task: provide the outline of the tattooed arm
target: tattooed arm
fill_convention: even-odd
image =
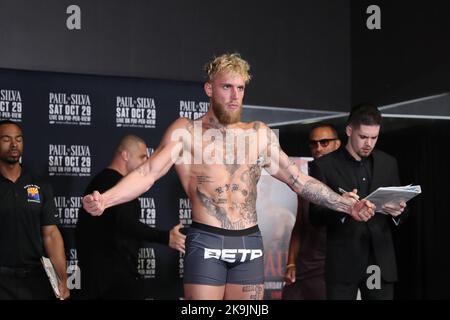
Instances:
[[[93,215],[101,215],[105,209],[123,203],[133,200],[151,188],[155,181],[165,174],[178,159],[183,151],[183,129],[188,136],[189,134],[188,127],[190,124],[188,119],[180,118],[172,124],[166,132],[159,147],[147,161],[123,178],[112,188],[101,194],[97,191],[83,197],[83,206],[86,211]]]
[[[357,202],[352,199],[340,196],[323,183],[309,176],[302,173],[294,162],[282,151],[277,138],[272,131],[268,129],[270,133],[267,137],[267,144],[265,168],[270,174],[279,180],[286,183],[292,190],[305,199],[315,204],[337,211],[346,213],[350,215],[355,219],[359,221],[367,221],[373,214],[373,204],[365,200]]]

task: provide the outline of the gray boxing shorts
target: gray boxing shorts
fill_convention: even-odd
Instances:
[[[231,284],[248,285],[263,284],[264,280],[263,245],[261,233],[257,225],[250,228],[241,230],[229,230],[193,222],[191,227],[187,230],[186,247],[186,252],[184,260],[184,284],[196,284],[217,286],[221,286],[227,283]]]

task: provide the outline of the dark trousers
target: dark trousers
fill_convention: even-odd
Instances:
[[[361,292],[361,300],[392,300],[394,295],[394,283],[385,282],[382,280],[380,289],[369,289],[364,281],[358,284],[345,284],[327,283],[327,299],[334,300],[356,300],[358,288]]]
[[[321,275],[313,277],[304,279],[297,279],[295,283],[290,285],[284,285],[282,293],[282,300],[322,300],[326,299],[326,290],[324,277],[325,276]]]
[[[73,290],[71,295],[73,299],[78,300],[143,300],[144,298],[142,282],[138,275],[126,271],[114,272],[105,277],[100,278],[98,274],[92,273],[90,274],[83,268],[85,277],[82,281],[81,290]]]
[[[136,275],[128,273],[120,273],[116,275],[115,280],[107,290],[102,295],[101,299],[112,300],[142,300],[143,298],[142,281]]]
[[[0,273],[0,300],[52,300],[56,299],[45,271],[41,268],[28,274],[16,274],[18,275],[10,274]]]
[[[363,276],[361,280],[355,283],[328,282],[326,283],[327,289],[327,299],[334,300],[356,300],[358,288],[361,291],[361,300],[393,300],[394,296],[394,283],[384,281],[381,277],[380,282],[380,288],[369,288],[366,281],[373,275],[368,274]],[[367,267],[373,265],[377,265],[374,252],[371,245],[368,258]]]

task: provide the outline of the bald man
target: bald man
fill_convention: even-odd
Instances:
[[[140,299],[144,297],[139,285],[139,275],[137,271],[137,257],[140,241],[155,242],[165,244],[184,253],[185,236],[179,232],[181,225],[177,225],[170,231],[163,231],[147,226],[139,221],[140,213],[139,201],[135,199],[126,203],[107,209],[108,214],[98,217],[93,217],[82,209],[79,218],[76,230],[76,237],[82,285],[80,295],[81,299]],[[120,142],[115,151],[111,164],[94,178],[87,188],[86,193],[90,193],[94,190],[106,190],[112,187],[123,177],[146,161],[148,157],[147,144],[139,137],[132,135],[126,135]]]

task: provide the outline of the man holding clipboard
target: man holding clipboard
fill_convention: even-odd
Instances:
[[[393,242],[392,231],[405,217],[404,211],[406,203],[400,200],[385,204],[382,208],[376,208],[376,211],[381,211],[386,214],[376,214],[366,222],[361,222],[350,219],[339,213],[312,204],[310,211],[311,221],[314,225],[327,225],[327,253],[325,265],[325,275],[328,299],[347,300],[356,299],[359,288],[362,299],[393,299],[393,292],[394,284],[397,280],[397,269]],[[337,192],[343,193],[348,190],[348,195],[358,199],[364,198],[379,187],[396,186],[400,185],[397,162],[393,157],[381,151],[374,149],[379,135],[381,123],[381,113],[375,106],[368,104],[362,104],[353,108],[349,116],[346,129],[348,140],[345,147],[322,157],[313,162],[311,168],[311,175],[324,183]],[[371,275],[379,269],[380,280],[369,285]]]

